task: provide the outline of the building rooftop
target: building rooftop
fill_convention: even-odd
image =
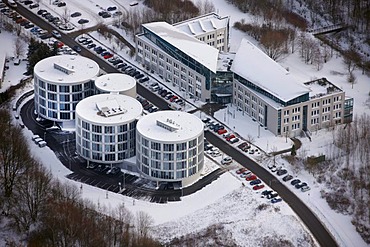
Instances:
[[[34,73],[41,79],[62,84],[67,83],[77,83],[86,81],[91,79],[97,76],[100,70],[98,64],[94,61],[88,58],[82,56],[66,55],[59,55],[46,58],[40,61],[35,65],[34,69]]]
[[[95,86],[100,90],[106,92],[117,92],[117,93],[121,92],[126,91],[135,87],[136,85],[136,80],[132,77],[128,75],[120,73],[111,73],[103,75],[95,79]]]
[[[235,53],[231,53],[230,52],[226,53],[219,53],[217,64],[217,71],[230,71],[231,66],[233,62],[235,55]]]
[[[79,102],[76,107],[76,113],[80,118],[92,123],[104,125],[116,125],[131,122],[141,116],[143,111],[142,105],[135,99],[129,96],[124,95],[120,94],[100,94],[91,96],[84,99]]]
[[[218,14],[214,13],[211,13],[197,17],[181,22],[174,24],[173,26],[184,32],[188,34],[188,35],[195,36],[206,34],[214,31],[217,29],[226,28],[229,24],[229,16],[221,17]]]
[[[215,48],[204,43],[182,31],[165,22],[153,22],[151,23],[143,24],[143,28],[144,27],[157,35],[164,40],[191,57],[206,67],[213,72],[216,73],[217,65],[217,59],[219,51]]]
[[[296,78],[293,77],[288,71],[273,60],[257,47],[247,40],[243,39],[238,49],[230,70],[280,99],[286,102],[299,96],[309,92],[309,89],[302,83],[298,83]]]
[[[339,92],[343,91],[342,90],[330,82],[325,78],[320,78],[322,79],[319,79],[311,81],[304,83],[309,89],[310,91],[309,96],[311,99],[334,93]]]
[[[168,111],[160,111],[152,113],[142,117],[138,122],[136,127],[139,132],[143,135],[150,139],[170,143],[189,140],[193,139],[203,132],[204,126],[203,122],[199,118],[194,115],[190,114],[186,112],[178,111],[166,110]]]

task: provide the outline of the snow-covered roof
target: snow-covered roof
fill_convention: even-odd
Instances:
[[[309,92],[309,89],[301,83],[298,83],[296,78],[293,77],[288,71],[273,60],[257,47],[247,40],[243,39],[237,51],[231,69],[235,73],[268,92],[280,99],[286,102],[292,99]]]
[[[189,35],[194,36],[202,35],[223,28],[227,27],[229,22],[229,16],[221,17],[215,13],[209,13],[209,14],[197,17],[181,22],[174,24],[173,26],[186,33]]]
[[[180,30],[165,22],[153,22],[151,23],[143,24],[143,28],[144,27],[154,33],[167,42],[171,44],[200,63],[206,67],[214,73],[216,73],[217,65],[217,59],[219,51],[215,48],[204,43]]]
[[[94,61],[88,58],[82,56],[66,55],[59,55],[46,58],[40,61],[35,65],[34,70],[34,74],[39,78],[51,82],[60,83],[60,84],[85,82],[94,78],[99,74],[99,68],[98,64]]]
[[[88,122],[97,124],[106,125],[115,125],[127,123],[131,122],[138,118],[142,115],[143,109],[141,104],[135,99],[129,96],[124,95],[120,94],[99,94],[97,95],[91,96],[84,99],[79,102],[76,107],[76,115],[80,118]]]
[[[231,67],[232,62],[235,56],[235,53],[231,53],[227,52],[229,53],[219,53],[217,65],[217,71],[228,71],[228,67]]]
[[[124,92],[133,88],[136,86],[136,80],[132,77],[128,75],[120,73],[111,73],[103,75],[95,79],[95,87],[104,92]]]
[[[136,127],[138,132],[142,135],[149,139],[167,143],[176,143],[193,139],[199,136],[203,132],[204,126],[203,122],[196,116],[186,112],[178,111],[166,110],[168,111],[160,111],[152,113],[142,117],[138,122]]]

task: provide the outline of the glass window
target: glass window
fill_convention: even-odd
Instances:
[[[59,87],[59,92],[67,92],[67,94],[70,90],[69,91],[69,86],[65,86],[61,85]]]

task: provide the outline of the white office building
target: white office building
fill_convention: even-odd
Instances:
[[[83,99],[77,104],[76,111],[76,150],[79,155],[89,161],[110,164],[119,163],[128,158],[135,156],[136,128],[137,120],[141,117],[143,110],[141,104],[135,99],[129,96],[118,94],[99,94]]]
[[[229,52],[229,29],[230,17],[226,16],[222,17],[215,13],[210,13],[180,22],[173,25],[175,27],[191,36],[193,36],[199,40],[207,44],[216,48],[221,52]]]
[[[309,136],[311,131],[343,123],[352,121],[353,99],[345,96],[345,92],[324,78],[304,83],[295,78],[284,68],[274,61],[253,44],[243,39],[235,56],[231,69],[234,74],[233,85],[233,103],[238,109],[254,120],[262,127],[266,128],[276,135],[289,136],[296,136],[301,134],[303,129]]]
[[[211,82],[216,73],[217,67],[217,62],[219,50],[205,43],[177,28],[165,22],[155,22],[142,25],[142,33],[136,36],[136,60],[144,66],[148,70],[159,75],[165,82],[177,87],[192,98],[199,99],[207,103],[211,98]]]
[[[132,77],[128,75],[120,73],[110,73],[108,74],[102,75],[95,79],[95,88],[96,94],[105,93],[121,94],[129,96],[135,98],[137,94],[136,93],[136,80]]]
[[[63,127],[63,124],[67,124],[69,122],[74,122],[75,116],[75,109],[78,102],[83,99],[92,95],[94,91],[94,80],[98,75],[100,70],[98,64],[91,59],[80,56],[62,55],[46,58],[38,62],[34,68],[34,98],[35,110],[39,117],[57,122]]]
[[[137,141],[136,156],[138,169],[145,177],[158,182],[176,182],[181,188],[189,185],[198,180],[203,169],[204,163],[204,129],[203,122],[197,117],[189,113],[177,111],[159,111],[142,117],[137,124],[136,134]]]

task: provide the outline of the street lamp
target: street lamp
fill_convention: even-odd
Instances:
[[[119,191],[121,191],[121,182],[118,182],[119,187]]]

